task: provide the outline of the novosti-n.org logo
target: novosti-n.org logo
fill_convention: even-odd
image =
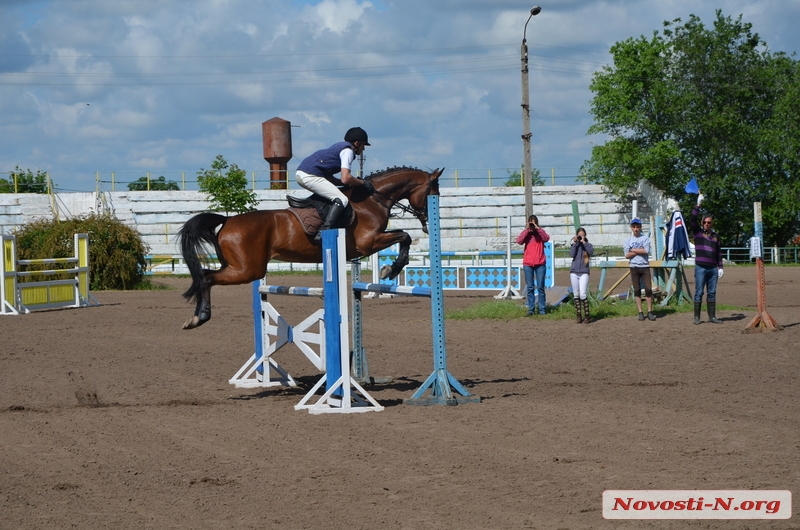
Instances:
[[[791,492],[786,490],[607,490],[603,492],[603,517],[607,519],[789,519],[791,515]]]

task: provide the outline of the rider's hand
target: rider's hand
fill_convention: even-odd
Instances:
[[[723,277],[724,273],[724,269],[720,268],[718,270],[718,279],[721,279]]]
[[[373,183],[369,180],[364,178],[363,182],[363,186],[367,191],[367,192],[370,196],[374,191],[374,187]]]
[[[697,206],[700,206],[704,199],[704,195],[702,193],[698,195],[697,200]]]

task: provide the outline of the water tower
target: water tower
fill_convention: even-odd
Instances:
[[[287,170],[287,163],[292,157],[291,125],[289,121],[276,117],[262,123],[263,155],[264,159],[270,164],[270,189],[288,189]]]

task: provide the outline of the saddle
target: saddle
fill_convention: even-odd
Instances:
[[[316,194],[313,194],[306,198],[298,198],[287,194],[287,200],[289,204],[288,210],[298,218],[306,234],[313,237],[319,230],[332,204],[327,199]],[[339,219],[339,221],[334,228],[346,228],[355,221],[355,213],[350,202],[348,204],[344,213]]]

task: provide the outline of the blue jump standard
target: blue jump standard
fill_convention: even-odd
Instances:
[[[415,405],[456,405],[460,403],[479,403],[482,398],[470,394],[463,385],[448,372],[446,364],[445,334],[444,321],[442,268],[441,263],[441,242],[439,208],[439,195],[430,195],[428,198],[429,228],[431,267],[431,286],[430,290],[434,355],[434,370],[412,397],[405,400],[404,404]]]

